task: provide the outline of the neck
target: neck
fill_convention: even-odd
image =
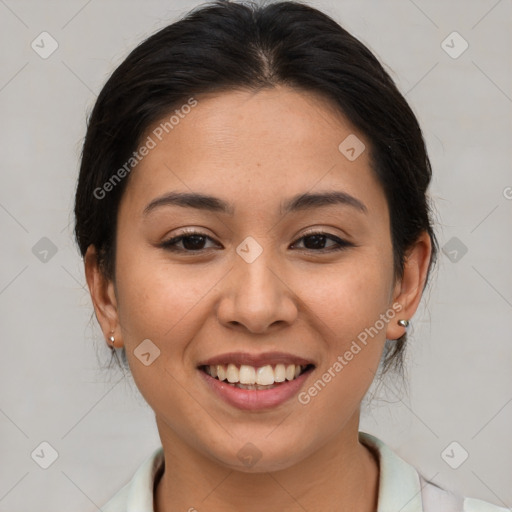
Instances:
[[[157,420],[166,463],[165,469],[155,489],[155,512],[193,511],[206,509],[210,512],[258,512],[262,510],[296,512],[312,512],[330,510],[372,512],[377,510],[379,476],[379,468],[376,456],[358,440],[358,427],[359,419],[357,415],[345,428],[318,450],[298,463],[284,470],[258,473],[240,472],[216,463],[185,443]]]

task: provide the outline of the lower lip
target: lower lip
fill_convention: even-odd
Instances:
[[[272,408],[277,406],[285,402],[297,394],[305,381],[312,372],[311,368],[292,381],[287,381],[273,388],[264,390],[248,390],[239,388],[231,385],[212,377],[203,371],[198,370],[210,388],[220,397],[232,406],[245,410],[254,410]]]

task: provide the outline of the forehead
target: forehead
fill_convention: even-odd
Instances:
[[[276,209],[276,201],[282,203],[282,198],[319,189],[340,189],[354,196],[363,196],[369,207],[382,208],[383,195],[370,167],[369,142],[351,124],[331,102],[315,94],[280,86],[275,88],[256,91],[234,91],[197,96],[195,106],[184,108],[177,107],[147,129],[141,142],[151,139],[153,147],[132,172],[125,196],[130,203],[145,202],[170,190],[203,192],[225,199],[234,205],[264,205]],[[357,153],[346,153],[347,139]]]

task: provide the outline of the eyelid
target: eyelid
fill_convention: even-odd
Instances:
[[[325,254],[342,250],[351,247],[355,247],[355,244],[343,238],[333,234],[320,228],[312,228],[304,232],[291,243],[291,248],[306,237],[316,235],[323,236],[332,241],[337,245],[331,248],[317,249],[297,249],[302,252]],[[184,228],[181,232],[159,244],[164,249],[178,253],[196,255],[207,252],[213,248],[191,250],[177,248],[175,244],[179,243],[188,236],[198,236],[210,240],[219,245],[221,245],[212,237],[194,228]]]
[[[300,249],[300,250],[309,252],[322,254],[323,253],[335,252],[337,250],[341,250],[350,247],[355,247],[355,244],[339,236],[333,234],[320,228],[312,228],[312,229],[302,233],[292,244],[292,246],[296,244],[306,237],[316,235],[325,237],[329,240],[334,241],[337,245],[337,247],[320,250],[306,249]]]
[[[212,241],[217,244],[219,244],[214,238],[207,234],[203,232],[193,228],[184,228],[182,231],[163,241],[159,245],[163,248],[169,250],[173,250],[173,246],[170,242],[179,243],[183,237],[184,238],[190,236],[198,236]],[[206,251],[204,249],[200,249],[196,251],[188,250],[177,248],[175,252],[189,253],[193,254]]]

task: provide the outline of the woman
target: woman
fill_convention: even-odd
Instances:
[[[378,369],[400,368],[408,323],[416,311],[437,251],[426,192],[432,175],[418,121],[388,75],[370,51],[325,14],[305,5],[287,1],[262,7],[220,1],[198,9],[147,39],[118,67],[100,93],[88,125],[76,197],[76,234],[98,323],[114,353],[120,349],[144,398],[154,411],[162,447],[152,454],[129,482],[101,509],[110,512],[240,511],[476,511],[497,511],[505,509],[450,493],[429,482],[378,439],[359,430],[360,404]]]

